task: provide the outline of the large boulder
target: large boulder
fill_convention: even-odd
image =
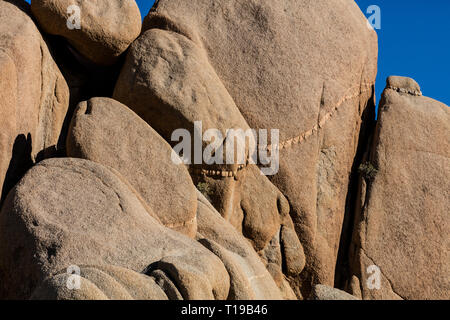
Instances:
[[[169,142],[176,144],[171,140],[173,131],[181,128],[188,129],[193,141],[197,135],[203,135],[210,129],[218,129],[224,138],[218,144],[224,147],[224,161],[227,155],[227,129],[249,129],[248,125],[209,63],[204,51],[198,44],[181,35],[158,29],[151,29],[144,33],[131,47],[114,92],[114,98],[129,106]],[[287,262],[287,275],[297,276],[305,265],[302,246],[295,234],[292,221],[289,215],[289,204],[281,193],[261,172],[255,165],[221,164],[204,164],[196,165],[191,162],[189,166],[195,185],[201,189],[224,218],[237,228],[252,243],[278,279],[283,278],[281,263]],[[286,240],[285,234],[290,234],[291,243],[285,245],[286,250],[281,250],[280,241],[280,230],[283,226],[282,238]],[[196,121],[201,121],[202,128],[195,127]],[[204,147],[209,143],[202,141]],[[293,247],[299,250],[288,250]],[[266,256],[273,255],[273,259]]]
[[[6,194],[12,181],[6,181],[12,179],[6,177],[10,165],[14,143],[16,130],[16,114],[15,112],[17,100],[17,78],[15,65],[12,59],[7,55],[0,51],[0,67],[2,71],[0,78],[0,99],[1,103],[0,108],[0,148],[1,152],[0,161],[0,205],[4,197],[3,192]],[[2,193],[3,187],[5,189]]]
[[[262,255],[264,261],[268,264],[266,256],[276,250],[279,257],[268,268],[281,285],[283,277],[282,270],[282,251],[290,253],[284,263],[290,271],[296,256],[302,253],[300,244],[292,239],[292,245],[285,244],[286,251],[281,250],[279,243],[276,247],[269,244],[272,239],[280,236],[280,224],[286,225],[294,233],[289,216],[288,204],[279,191],[254,167],[249,173],[255,178],[244,180],[248,189],[242,191],[251,197],[245,198],[248,202],[240,206],[241,198],[237,196],[232,205],[241,213],[239,217],[225,217],[237,227],[241,235],[225,220],[219,214],[204,197],[198,201],[198,194],[184,165],[173,163],[171,147],[151,127],[125,106],[114,100],[106,98],[94,98],[79,105],[72,120],[67,141],[67,152],[69,156],[87,159],[113,168],[126,178],[142,198],[153,210],[164,225],[191,237],[196,236],[198,222],[200,230],[208,230],[208,235],[217,234],[223,239],[234,238],[236,243],[236,249],[226,245],[226,250],[236,250],[245,245],[245,256],[238,261],[225,263],[226,266],[231,264],[239,269],[244,268],[240,264],[250,255],[253,259],[245,270],[251,270],[253,265],[257,266],[256,274],[242,275],[238,279],[257,279],[256,284],[268,283],[260,274],[264,270],[266,276],[269,275],[254,250],[242,235],[241,228],[244,224],[244,234],[259,252],[265,250]],[[237,299],[263,298],[262,292],[278,294],[278,290],[256,290],[254,285],[240,285],[245,292],[231,293]],[[218,253],[224,243],[211,235],[206,241],[212,241],[218,244],[220,249],[214,244],[212,251],[223,259],[231,255]],[[261,201],[251,198],[253,189],[259,182],[267,185],[257,187],[266,192],[264,198],[258,197]],[[292,247],[300,248],[298,252],[288,251]],[[277,205],[283,208],[281,216]],[[299,261],[301,269],[304,258]],[[284,287],[290,287],[284,282]],[[206,206],[213,209],[208,211]]]
[[[161,136],[170,141],[174,131],[181,128],[189,130],[192,136],[196,134],[203,134],[210,129],[218,129],[225,139],[227,129],[245,129],[249,127],[209,62],[208,57],[201,46],[182,35],[158,29],[152,29],[142,34],[131,46],[114,91],[113,98],[127,105],[154,128]],[[194,127],[195,121],[202,121],[202,127],[195,129],[202,132],[194,132]]]
[[[116,300],[131,299],[148,300],[183,299],[181,293],[167,276],[159,272],[153,272],[148,275],[141,274],[128,269],[108,265],[106,266],[82,266],[78,269],[72,268],[44,280],[33,293],[31,299],[48,300],[64,300],[109,299]],[[221,216],[203,196],[198,191],[198,207],[197,214],[199,225],[197,240],[221,259],[230,277],[230,289],[227,299],[236,300],[265,299],[281,299],[280,291],[249,243],[226,221]],[[296,297],[291,290],[289,298]]]
[[[347,292],[334,288],[323,285],[315,285],[309,297],[309,300],[320,300],[324,301],[335,300],[361,300],[356,297],[347,293]]]
[[[198,192],[198,206],[197,213],[198,227],[197,240],[220,258],[224,264],[230,276],[230,291],[228,299],[233,300],[274,299],[279,299],[282,297],[290,299],[295,299],[295,295],[280,271],[279,277],[271,277],[270,268],[265,268],[262,261],[249,242],[227,221],[223,218],[200,192]]]
[[[450,262],[449,258],[450,210],[450,107],[421,95],[420,87],[413,79],[390,76],[380,102],[379,117],[372,144],[365,161],[360,168],[361,172],[360,191],[355,220],[353,240],[350,259],[352,272],[348,287],[356,294],[366,299],[448,299],[450,290]]]
[[[359,138],[365,136],[364,120],[374,117],[373,86],[376,74],[377,46],[376,33],[368,27],[366,19],[352,0],[315,1],[311,0],[263,1],[228,1],[224,3],[208,0],[189,2],[177,0],[159,0],[144,21],[143,34],[132,46],[115,89],[114,98],[126,104],[151,125],[168,141],[174,128],[192,129],[192,119],[207,122],[206,128],[229,128],[280,129],[280,170],[271,180],[288,199],[296,231],[305,249],[306,267],[295,286],[300,297],[299,288],[307,295],[313,283],[334,284],[335,269],[346,206],[350,173],[358,147]],[[224,172],[224,168],[214,168],[203,172],[219,181],[229,174],[235,176],[236,167]],[[170,115],[171,121],[161,121],[163,115]],[[223,180],[216,189],[225,189]],[[244,117],[244,124],[236,110]],[[221,207],[215,205],[222,214]],[[254,193],[264,194],[258,190]]]
[[[9,194],[0,213],[0,280],[2,284],[0,291],[0,298],[18,299],[30,297],[34,290],[44,279],[58,274],[72,266],[94,265],[98,266],[111,265],[145,273],[159,279],[171,279],[161,283],[171,283],[184,299],[227,299],[230,285],[230,278],[221,260],[197,242],[179,233],[166,228],[158,222],[158,218],[117,171],[83,159],[62,158],[44,160],[29,170],[22,180]]]
[[[223,217],[233,225],[252,245],[263,261],[269,271],[280,286],[284,285],[281,280],[286,278],[294,288],[298,285],[296,281],[305,264],[305,257],[303,248],[295,232],[291,217],[289,203],[283,195],[269,180],[256,165],[248,165],[244,170],[240,170],[234,177],[217,180],[213,177],[203,176],[201,186],[208,186],[205,193],[214,199],[219,195],[226,199],[221,203],[213,202],[218,206]]]
[[[60,135],[68,107],[69,94],[67,85],[52,57],[46,43],[29,14],[29,5],[21,0],[0,1],[0,109],[0,186],[1,202],[5,197],[7,193],[34,162],[47,156],[55,154],[60,144]]]
[[[101,65],[110,65],[115,63],[119,57],[139,35],[141,31],[141,15],[135,0],[40,0],[31,0],[32,11],[43,30],[50,34],[64,37],[81,54],[95,63]],[[80,23],[79,28],[76,24],[78,18]]]
[[[166,294],[156,278],[132,271],[132,270],[114,266],[82,266],[74,270],[70,269],[46,279],[36,288],[31,297],[32,300],[167,300],[168,296],[172,297],[170,293]]]
[[[158,216],[161,222],[167,227],[183,233],[188,236],[194,238],[197,230],[196,220],[197,200],[196,191],[188,172],[184,165],[176,164],[171,159],[172,149],[168,143],[162,138],[146,123],[127,107],[112,99],[106,98],[94,98],[79,104],[72,119],[67,140],[67,156],[90,160],[115,169],[129,182],[142,198]]]

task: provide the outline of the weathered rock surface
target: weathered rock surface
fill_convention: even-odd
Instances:
[[[163,274],[154,272],[149,276],[123,268],[111,266],[81,266],[78,279],[74,277],[73,270],[67,270],[57,275],[44,280],[32,294],[31,299],[42,300],[129,300],[133,299],[146,300],[156,300],[179,299],[183,298],[172,282],[165,282],[170,280]],[[219,213],[211,206],[203,196],[199,194],[199,205],[198,214],[201,233],[197,234],[198,241],[219,257],[223,262],[230,276],[230,290],[228,298],[232,300],[255,299],[281,299],[280,293],[278,288],[253,249],[231,225],[221,217]],[[290,298],[295,298],[294,292],[290,291]]]
[[[172,132],[180,128],[186,128],[194,135],[193,129],[195,121],[202,121],[202,131],[196,134],[204,134],[208,129],[217,128],[225,138],[227,129],[240,129],[245,130],[249,128],[233,101],[210,65],[204,52],[198,44],[181,35],[157,29],[151,29],[142,35],[131,47],[114,93],[114,97],[128,105],[162,135],[167,141],[171,141]],[[261,252],[262,257],[276,250],[279,259],[263,258],[274,265],[268,268],[273,271],[278,270],[276,277],[282,279],[281,265],[283,260],[279,241],[281,227],[283,224],[283,235],[288,234],[288,229],[293,230],[292,220],[289,216],[289,204],[276,187],[254,166],[244,170],[238,170],[238,165],[204,165],[190,167],[196,185],[205,185],[208,190],[206,194],[223,217],[233,225],[251,241],[256,251],[268,250]],[[290,256],[286,258],[289,275],[298,275],[305,265],[303,250],[294,232],[292,242],[285,247]],[[215,172],[212,177],[198,178],[198,166],[202,177],[204,171]],[[271,240],[278,237],[277,249],[270,245]],[[226,138],[218,144],[226,146]],[[299,248],[295,252],[287,248]]]
[[[448,299],[450,290],[450,258],[449,253],[450,215],[450,110],[446,105],[421,95],[419,86],[412,78],[390,77],[380,103],[379,117],[372,145],[362,174],[359,200],[357,209],[351,257],[353,279],[349,285],[357,294],[358,288],[363,299]],[[359,282],[359,286],[351,285]],[[379,273],[373,266],[379,268]]]
[[[308,294],[312,283],[334,284],[335,268],[344,217],[350,173],[357,149],[362,120],[374,116],[373,88],[376,72],[377,41],[375,32],[367,27],[367,20],[353,1],[313,1],[309,0],[276,2],[267,0],[256,2],[229,1],[225,3],[203,0],[192,3],[174,0],[159,0],[145,20],[143,30],[147,30],[132,47],[115,90],[114,97],[134,110],[149,123],[168,141],[173,128],[188,128],[185,114],[197,109],[209,111],[196,113],[214,121],[210,125],[216,128],[243,124],[224,120],[215,114],[227,115],[224,119],[236,119],[233,104],[239,110],[249,127],[256,129],[280,129],[280,171],[271,180],[289,200],[296,231],[305,249],[306,265],[297,288]],[[168,111],[172,114],[170,125],[160,120]],[[215,81],[222,89],[212,95],[210,89]],[[193,78],[193,70],[203,75]],[[230,95],[232,104],[229,98],[216,100]]]
[[[113,98],[123,103],[133,110],[156,130],[163,137],[170,142],[174,131],[181,128],[187,129],[194,138],[194,121],[202,121],[201,131],[195,134],[203,134],[209,129],[218,129],[225,140],[227,129],[242,129],[247,130],[248,126],[235,104],[208,61],[208,57],[199,44],[179,34],[157,29],[152,29],[141,35],[131,46],[114,92]]]
[[[305,258],[302,246],[295,232],[292,220],[289,214],[289,203],[281,193],[255,165],[250,165],[238,172],[235,177],[217,180],[212,177],[203,177],[202,181],[209,187],[207,194],[216,201],[212,202],[218,207],[222,216],[234,226],[243,236],[249,240],[264,262],[274,279],[278,279],[277,284],[282,285],[281,279],[288,278],[294,288],[296,278],[305,267]]]
[[[81,266],[79,278],[75,278],[77,275],[65,272],[49,278],[39,285],[33,293],[31,297],[32,300],[167,300],[167,296],[163,290],[156,282],[154,278],[128,269],[112,266]]]
[[[198,226],[197,240],[220,258],[224,264],[230,276],[231,280],[230,293],[227,299],[236,300],[269,299],[281,299],[279,286],[285,291],[282,293],[284,298],[295,299],[295,295],[287,283],[280,270],[280,282],[283,282],[284,286],[276,283],[252,247],[238,231],[221,216],[200,192],[198,192],[198,208],[197,212]]]
[[[347,292],[337,289],[323,285],[315,285],[312,291],[311,292],[309,299],[312,300],[361,300],[356,297],[347,293]]]
[[[106,98],[94,98],[87,101],[80,103],[74,114],[69,131],[67,143],[67,156],[87,159],[115,169],[128,181],[159,218],[163,225],[194,238],[197,231],[196,219],[197,201],[196,190],[185,166],[174,164],[171,158],[172,148],[146,123],[127,107],[112,99]]]
[[[58,0],[33,0],[31,3],[32,12],[38,21],[42,29],[49,34],[61,36],[67,39],[72,46],[84,56],[99,65],[109,65],[115,63],[119,57],[139,35],[141,31],[141,17],[140,12],[135,0]],[[68,28],[68,21],[75,25],[77,14],[74,10],[68,8],[73,5],[79,6],[80,28]]]
[[[58,145],[62,126],[67,112],[69,96],[67,85],[52,57],[46,43],[29,15],[29,5],[20,0],[0,1],[0,100],[0,123],[1,127],[0,140],[0,193],[2,201],[8,192],[36,159],[40,159],[55,153]]]
[[[202,239],[208,242],[208,248],[223,260],[228,261],[225,265],[232,265],[231,269],[251,270],[256,263],[256,274],[237,276],[240,281],[255,278],[256,284],[260,286],[268,282],[259,273],[263,271],[269,276],[258,256],[253,249],[238,232],[214,210],[207,213],[205,205],[212,207],[204,198],[199,203],[204,209],[197,208],[197,192],[184,165],[175,165],[171,159],[172,149],[151,127],[125,106],[115,100],[103,98],[94,98],[79,105],[72,120],[67,143],[69,156],[84,158],[114,168],[126,178],[143,199],[153,210],[164,225],[192,237],[196,235],[198,217],[202,218],[202,230],[208,230],[209,239]],[[247,238],[259,247],[258,252],[268,246],[272,238],[279,234],[281,220],[289,220],[287,202],[271,183],[254,167],[253,173],[257,179],[248,180],[247,186],[251,189],[262,179],[271,189],[266,186],[264,190],[268,190],[273,193],[266,193],[263,201],[243,205],[248,214],[246,223],[234,219],[238,227],[245,225]],[[278,289],[255,289],[255,285],[248,283],[240,286],[239,292],[231,293],[235,299],[263,298],[268,293],[279,294]],[[236,258],[229,260],[235,253],[223,253],[227,250],[236,250],[245,245],[245,256],[236,261]],[[275,278],[283,279],[281,251],[279,244],[277,248],[280,259],[272,262],[278,266],[278,273]],[[237,244],[235,249],[228,245],[224,250],[221,240],[232,237]],[[284,202],[283,218],[278,211],[277,198]],[[249,255],[253,258],[247,268],[239,266]],[[297,252],[292,252],[287,259],[295,264]],[[301,247],[297,238],[297,243],[291,241],[293,246]],[[218,232],[221,239],[211,236]],[[246,189],[245,194],[255,194]],[[292,221],[289,226],[293,232]],[[299,263],[304,265],[304,258]]]
[[[450,108],[422,95],[421,88],[412,78],[389,76],[380,104],[379,118],[375,129],[374,79],[376,75],[377,37],[353,0],[259,0],[197,1],[158,0],[143,23],[135,0],[32,0],[31,6],[22,0],[0,1],[0,299],[137,299],[141,300],[266,299],[358,300],[363,299],[448,299],[450,290]],[[247,136],[249,129],[279,130],[280,141],[267,141],[279,153],[279,170],[272,177],[261,174],[267,165],[261,159],[261,152],[270,149],[259,139],[259,162],[227,162],[231,150],[235,157],[249,157],[248,144],[241,155],[227,147],[236,132]],[[191,144],[180,159],[176,154],[187,135]],[[72,28],[80,8],[80,28]],[[209,151],[211,162],[199,158]],[[225,163],[212,163],[221,157]]]
[[[4,197],[3,192],[7,192],[12,181],[7,181],[11,179],[6,176],[10,165],[12,154],[16,129],[16,113],[15,115],[16,103],[17,85],[16,68],[12,59],[7,55],[0,51],[0,67],[2,71],[0,78],[0,101],[2,101],[0,109],[0,148],[1,152],[0,161],[0,205]]]
[[[126,268],[138,272],[146,271],[148,275],[168,279],[174,289],[185,299],[224,299],[228,296],[230,281],[227,271],[221,261],[197,242],[167,228],[159,223],[155,214],[138,198],[130,185],[117,172],[90,161],[80,159],[64,158],[46,160],[33,167],[10,193],[0,213],[0,280],[2,284],[0,297],[9,299],[28,298],[37,286],[46,278],[57,274],[72,265],[94,265],[98,266],[109,265]]]

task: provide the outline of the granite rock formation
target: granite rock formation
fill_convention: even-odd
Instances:
[[[322,300],[398,299],[448,299],[450,295],[449,225],[450,199],[450,108],[424,95],[415,80],[398,76],[389,77],[375,118],[375,80],[377,69],[377,36],[353,0],[259,0],[197,1],[158,0],[142,22],[135,0],[31,0],[31,6],[22,0],[0,0],[0,299],[73,300],[203,300],[303,299]],[[80,8],[80,28],[74,26]]]
[[[349,286],[355,294],[365,299],[448,299],[450,290],[449,248],[450,218],[450,108],[442,103],[422,95],[419,85],[413,79],[400,77],[389,77],[381,99],[378,121],[372,144],[367,154],[361,170],[360,189],[355,217],[354,233],[351,251],[351,268],[353,277],[349,279]]]

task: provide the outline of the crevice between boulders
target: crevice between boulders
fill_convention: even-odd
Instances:
[[[375,87],[372,85],[372,95],[368,102],[361,116],[361,125],[357,149],[353,162],[350,175],[346,200],[345,212],[342,227],[339,247],[335,270],[335,280],[334,287],[345,291],[346,283],[350,280],[351,274],[349,257],[350,249],[352,242],[354,226],[354,222],[357,208],[357,204],[359,197],[358,193],[359,187],[360,175],[358,170],[364,159],[364,155],[370,151],[374,133],[376,128],[375,111],[376,106]]]

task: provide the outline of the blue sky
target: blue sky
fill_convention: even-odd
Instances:
[[[377,87],[377,100],[379,100],[381,93],[385,86],[385,80],[390,75],[408,76],[415,79],[420,85],[424,95],[450,105],[450,53],[450,26],[449,22],[450,8],[450,0],[355,0],[368,18],[367,9],[370,5],[378,5],[381,10],[381,29],[377,30],[379,43],[379,49]]]

